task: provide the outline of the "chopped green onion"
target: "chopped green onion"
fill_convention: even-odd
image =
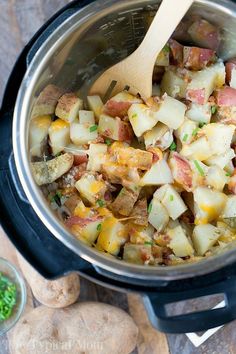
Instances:
[[[110,139],[105,139],[105,141],[106,145],[110,146],[112,143]]]
[[[174,200],[174,196],[172,195],[170,195],[170,201],[173,201]]]
[[[169,149],[172,151],[175,151],[177,147],[176,143],[173,141],[172,144],[171,144]]]
[[[231,173],[227,172],[226,171],[225,176],[230,177],[231,175]]]
[[[150,214],[152,209],[152,202],[151,202],[148,207],[148,214]]]
[[[93,132],[97,130],[98,126],[96,125],[94,125],[89,128],[90,132]]]
[[[197,160],[194,160],[195,167],[196,167],[200,175],[202,176],[206,175],[204,173],[204,171],[200,165],[199,164]]]
[[[132,118],[136,118],[137,117],[137,113],[136,113],[132,115]]]
[[[105,204],[105,202],[103,200],[99,199],[98,198],[97,203],[99,206],[99,207],[103,207]]]
[[[144,245],[151,245],[152,247],[153,243],[154,242],[149,241],[146,241],[145,240]]]
[[[204,122],[200,122],[199,124],[199,128],[201,128],[205,125],[207,124]]]
[[[217,106],[215,105],[211,107],[211,113],[214,115],[217,111]]]
[[[188,138],[188,134],[185,134],[183,138],[183,141],[186,142]]]
[[[192,136],[196,136],[199,130],[199,128],[195,128],[192,133]]]
[[[167,53],[171,52],[170,51],[170,48],[168,44],[167,44],[163,47],[163,51]]]
[[[102,226],[101,222],[100,224],[97,225],[97,231],[99,231],[100,233]]]
[[[16,298],[17,294],[16,285],[10,281],[7,277],[3,276],[0,272],[0,322],[5,320],[9,318],[11,316],[13,308],[16,303]]]

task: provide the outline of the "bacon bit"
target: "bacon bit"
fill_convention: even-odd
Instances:
[[[67,219],[66,218],[65,225],[70,228],[74,225],[78,225],[82,228],[88,225],[89,223],[98,221],[103,219],[104,218],[98,215],[95,215],[95,216],[87,218],[83,218],[76,216],[72,216]]]
[[[74,166],[77,166],[83,163],[87,163],[88,161],[88,156],[85,154],[81,155],[83,154],[79,155],[74,155]]]
[[[77,171],[74,177],[75,180],[77,181],[81,178],[84,173],[86,173],[87,165],[87,163],[83,163],[78,166],[77,167]]]
[[[150,260],[150,254],[148,254],[145,248],[144,248],[140,250],[140,258],[141,258],[143,262],[145,262],[149,260]]]
[[[104,200],[107,201],[111,201],[112,199],[112,195],[110,191],[106,191],[104,195]]]

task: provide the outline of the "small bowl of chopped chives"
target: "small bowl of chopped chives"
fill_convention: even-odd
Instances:
[[[26,288],[25,283],[23,278],[17,269],[10,263],[7,260],[0,257],[0,335],[4,334],[14,326],[19,319],[24,309],[26,301]]]

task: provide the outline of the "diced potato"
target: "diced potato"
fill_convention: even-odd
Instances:
[[[198,126],[198,123],[195,122],[186,118],[185,119],[183,123],[177,130],[175,133],[178,139],[180,139],[181,143],[184,144],[190,144],[194,138],[194,134]]]
[[[196,47],[192,47],[184,46],[183,53],[183,65],[188,69],[197,71],[205,68],[216,61],[216,54],[214,50]]]
[[[118,117],[122,118],[127,115],[128,110],[132,104],[137,103],[142,103],[142,100],[131,94],[127,91],[122,91],[107,101],[104,107],[103,112],[107,115],[114,117]]]
[[[132,219],[132,221],[128,224],[127,225],[127,231],[129,235],[131,244],[132,243],[139,244],[143,244],[146,242],[152,242],[155,231],[154,227],[150,224],[143,226],[135,224]]]
[[[186,109],[186,105],[185,105],[181,102],[169,96],[166,95],[165,94],[157,112],[155,113],[156,119],[167,125],[170,128],[174,129],[178,129],[184,121],[184,117]]]
[[[169,244],[168,243],[168,247],[172,249],[175,255],[179,257],[183,257],[190,256],[194,254],[194,250],[185,233],[182,227],[178,226],[169,230],[168,231],[168,236],[169,236],[171,240]]]
[[[108,180],[112,183],[117,184],[121,184],[124,186],[128,187],[139,184],[140,178],[137,168],[131,168],[127,166],[120,165],[114,162],[106,161],[102,166],[102,171]]]
[[[192,173],[192,181],[193,189],[197,186],[204,185],[205,183],[205,178],[208,172],[208,166],[207,166],[202,162],[198,160],[193,160],[195,161],[189,161],[191,167]]]
[[[170,50],[171,62],[175,65],[177,65],[182,66],[183,62],[183,45],[182,45],[175,40],[174,39],[170,39],[168,43],[169,43]]]
[[[226,224],[235,229],[236,229],[236,195],[229,195],[227,198],[226,204],[225,207],[222,212],[220,217],[221,217]]]
[[[79,145],[87,144],[95,140],[98,136],[97,128],[94,130],[90,128],[96,127],[97,126],[93,125],[89,127],[88,128],[87,124],[82,124],[74,122],[70,124],[70,136],[71,140],[74,144]]]
[[[124,261],[137,264],[143,264],[147,261],[149,261],[152,257],[152,249],[151,245],[147,245],[126,243],[124,247],[124,251],[123,256]]]
[[[161,51],[158,56],[156,60],[155,65],[160,66],[169,66],[169,59],[170,49],[168,44],[166,44],[164,48]]]
[[[167,163],[164,159],[163,159],[154,163],[149,171],[147,171],[141,179],[139,184],[141,185],[139,186],[152,185],[159,185],[173,182],[173,179],[171,171]]]
[[[67,93],[60,97],[60,98],[56,107],[56,111],[55,112],[56,116],[70,123],[74,121],[77,117],[78,111],[82,109],[83,107],[83,101],[73,93]]]
[[[199,104],[191,102],[190,106],[186,112],[186,117],[193,121],[200,123],[206,123],[206,124],[210,123],[211,117],[211,107],[210,103],[207,102],[206,104]]]
[[[129,125],[118,117],[114,118],[111,117],[107,115],[102,114],[101,116],[100,114],[98,129],[99,133],[105,137],[120,141],[128,141],[132,139],[132,132]]]
[[[43,115],[45,116],[39,116],[35,118],[34,118],[30,121],[29,136],[29,141],[31,157],[32,156],[42,157],[42,145],[45,140],[47,137],[49,128],[51,124],[51,116],[47,115]]]
[[[49,130],[50,145],[51,145],[53,155],[55,155],[64,150],[64,149],[70,142],[70,128],[69,123],[61,119],[57,119],[51,123]]]
[[[107,150],[108,148],[106,144],[103,144],[100,143],[96,144],[90,144],[89,149],[89,158],[87,166],[87,170],[90,171],[95,171],[100,172],[102,167],[102,164],[105,162]]]
[[[158,120],[153,112],[144,104],[139,103],[141,104],[132,104],[128,111],[128,117],[133,129],[136,136],[139,137],[144,133],[149,130],[153,128],[156,124]]]
[[[200,19],[196,21],[189,27],[188,32],[192,38],[193,42],[202,47],[209,48],[213,50],[217,50],[219,46],[220,42],[220,34],[219,29],[207,21],[203,19]]]
[[[219,155],[224,153],[230,149],[231,144],[232,140],[235,130],[235,126],[233,125],[227,125],[219,123],[212,123],[207,125],[206,125],[202,128],[202,132],[204,132],[210,145],[210,149],[212,153],[212,155]]]
[[[93,111],[79,110],[79,114],[78,112],[79,118],[79,123],[82,124],[88,124],[88,126],[94,125],[95,123],[94,113]]]
[[[193,74],[191,82],[188,84],[186,92],[186,98],[191,101],[198,104],[206,104],[210,96],[215,89],[224,85],[225,81],[225,68],[223,62],[220,61],[215,64],[200,71],[196,72]]]
[[[144,133],[144,138],[146,149],[147,149],[152,146],[155,146],[161,148],[162,150],[166,150],[172,144],[173,140],[173,130],[168,128],[167,125],[164,124],[160,122],[158,122],[151,130]]]
[[[192,190],[193,181],[191,180],[193,179],[192,174],[192,169],[190,164],[188,160],[184,158],[179,154],[175,152],[171,155],[169,162],[169,163],[172,173],[174,179],[179,185],[185,189],[185,190],[190,191]]]
[[[83,217],[71,217],[66,221],[66,225],[69,224],[70,230],[76,237],[77,238],[89,245],[93,245],[96,240],[99,234],[99,224],[100,226],[103,220],[100,217],[99,219],[94,217],[88,218],[87,219]],[[74,219],[74,223],[73,225],[73,221]]]
[[[159,84],[153,84],[152,89],[152,96],[159,96],[157,97],[161,96],[161,89]]]
[[[148,225],[148,218],[147,203],[147,199],[145,198],[141,198],[136,202],[130,215],[132,218],[133,216],[133,223],[137,225],[146,226]]]
[[[125,147],[123,148],[118,148],[116,154],[117,162],[122,165],[126,165],[130,167],[135,167],[142,170],[148,170],[151,168],[152,164],[153,156],[150,152],[138,149],[135,149],[131,147]]]
[[[170,217],[174,220],[175,220],[187,210],[187,208],[180,195],[179,194],[172,185],[167,185],[165,193],[161,201],[161,202],[166,209]]]
[[[155,198],[159,200],[160,201],[162,201],[167,190],[169,185],[167,184],[164,185],[157,189],[153,195],[153,198]]]
[[[223,169],[235,156],[234,150],[232,149],[230,149],[219,155],[214,155],[205,160],[205,163],[210,166],[215,165],[216,165]]]
[[[190,144],[188,145],[184,145],[181,151],[180,150],[180,154],[188,158],[201,161],[207,160],[208,158],[212,156],[212,153],[210,149],[210,145],[206,137],[201,137]]]
[[[225,64],[226,72],[226,83],[231,87],[235,89],[236,89],[236,58],[234,58],[230,60]]]
[[[94,175],[90,173],[86,173],[76,182],[75,186],[82,198],[83,198],[92,204],[95,205],[98,200],[104,200],[104,195],[107,190],[107,186],[103,180],[97,180],[95,176]]]
[[[224,87],[216,91],[215,98],[216,96],[216,104],[219,106],[224,106],[228,107],[235,106],[236,104],[236,89],[233,88],[228,86],[224,86]]]
[[[97,121],[98,121],[99,118],[102,112],[104,106],[102,101],[100,97],[101,96],[95,95],[91,96],[87,96],[88,105],[91,110],[93,111]]]
[[[225,184],[227,184],[229,177],[226,176],[226,172],[218,166],[211,166],[208,170],[205,177],[206,185],[210,186],[219,191],[223,191]]]
[[[177,73],[174,69],[171,68],[166,71],[165,72],[162,79],[161,84],[161,90],[162,94],[166,93],[170,96],[174,98],[185,98],[186,94],[186,91],[188,83],[186,80],[179,75]]]
[[[218,218],[222,210],[225,206],[227,200],[227,196],[225,194],[215,190],[212,190],[207,187],[197,187],[194,191],[194,199],[195,205],[194,204],[195,215],[195,224],[197,225],[202,224],[206,224]]]
[[[221,234],[217,227],[214,226],[210,224],[207,224],[203,225],[198,225],[194,227],[192,239],[193,241],[194,247],[198,255],[202,256],[203,255],[216,243],[219,238]]]
[[[126,232],[125,226],[117,219],[113,217],[107,217],[102,224],[101,231],[98,237],[97,244],[98,247],[107,252],[113,255],[118,255],[120,248],[127,240],[128,236]]]
[[[153,198],[153,199],[151,202],[151,209],[148,216],[148,220],[151,225],[158,231],[164,231],[169,221],[169,215],[166,209],[157,198]]]
[[[131,213],[136,202],[138,198],[140,189],[138,187],[133,189],[134,190],[123,187],[118,195],[114,201],[111,205],[111,207],[114,212],[114,213],[118,213],[124,216],[129,216]]]
[[[75,157],[71,154],[67,153],[64,154],[59,156],[51,160],[32,163],[31,166],[33,176],[36,182],[39,186],[46,184],[49,184],[55,181],[64,174],[68,171],[69,171],[73,164],[74,158]]]
[[[51,84],[46,86],[40,94],[35,103],[33,109],[32,113],[32,117],[35,117],[47,115],[53,115],[55,112],[56,107],[58,100],[62,95],[64,91],[60,88],[54,85]]]

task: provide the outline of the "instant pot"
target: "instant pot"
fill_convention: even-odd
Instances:
[[[52,83],[69,90],[81,90],[81,94],[86,91],[93,78],[105,69],[130,54],[140,43],[160,2],[156,0],[100,0],[92,1],[72,1],[50,19],[36,34],[23,50],[13,69],[7,85],[1,108],[0,119],[0,221],[4,230],[17,249],[38,272],[48,279],[54,279],[74,271],[96,283],[120,291],[133,291],[141,294],[152,324],[161,331],[172,333],[195,332],[224,324],[236,318],[236,248],[194,264],[162,267],[151,267],[129,264],[109,257],[85,245],[71,235],[54,215],[32,177],[29,164],[28,141],[29,117],[36,97],[47,84]],[[236,33],[236,4],[228,0],[196,0],[186,17],[198,15],[220,26],[225,39],[219,53],[224,58],[236,56],[236,47],[234,40]],[[175,302],[213,294],[225,294],[225,307],[171,316],[167,314],[166,305]],[[173,0],[173,4],[177,4],[179,0]]]

